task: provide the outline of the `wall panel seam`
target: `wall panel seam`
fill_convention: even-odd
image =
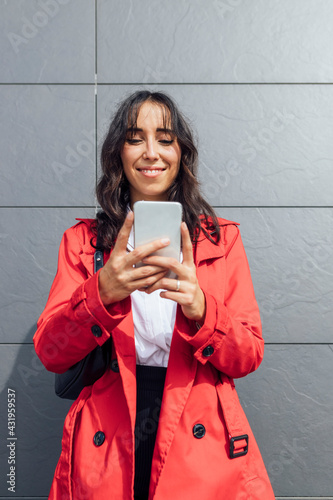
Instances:
[[[322,85],[329,86],[333,85],[333,82],[143,82],[101,82],[97,85],[106,86],[137,86],[141,87],[154,86],[313,86]],[[87,85],[94,86],[96,82],[29,82],[0,82],[0,86],[29,86],[48,86],[46,85],[63,86],[67,85],[72,86],[78,86]]]

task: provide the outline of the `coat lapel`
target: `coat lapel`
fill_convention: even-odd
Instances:
[[[122,306],[127,315],[124,318],[112,331],[112,338],[116,353],[126,399],[131,421],[132,431],[134,433],[135,418],[136,410],[136,381],[135,377],[136,371],[136,359],[134,335],[134,330],[133,317],[131,309],[131,299],[130,296],[122,302]],[[89,240],[83,246],[80,258],[86,270],[88,277],[92,276],[94,272],[94,256],[95,250],[91,245]],[[110,253],[104,252],[104,264],[109,260]]]
[[[167,372],[166,377],[157,435],[153,458],[151,475],[152,479],[151,487],[155,490],[161,473],[177,427],[194,381],[197,365],[197,361],[194,357],[192,351],[192,347],[180,336],[179,332],[190,333],[190,325],[184,316],[178,304],[174,330],[172,340]]]

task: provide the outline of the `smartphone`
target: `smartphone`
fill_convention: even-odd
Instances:
[[[156,255],[170,257],[180,260],[181,242],[180,228],[182,220],[182,206],[179,202],[145,201],[139,201],[134,203],[133,207],[134,213],[134,239],[135,247],[151,242],[157,239],[165,238],[169,238],[170,242],[168,246],[156,251],[151,255]],[[176,274],[170,270],[165,277],[176,278]],[[140,262],[135,267],[139,267],[144,264]]]

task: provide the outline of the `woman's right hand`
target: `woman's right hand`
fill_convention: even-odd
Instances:
[[[145,257],[151,254],[157,250],[167,246],[171,242],[167,239],[159,240],[138,247],[131,252],[127,253],[127,245],[134,218],[133,212],[129,212],[123,225],[120,230],[113,250],[109,259],[99,273],[99,291],[101,299],[104,305],[108,305],[122,300],[131,294],[134,290],[142,290],[147,287],[152,285],[163,277],[169,270],[158,266],[148,265],[137,268],[133,267]]]

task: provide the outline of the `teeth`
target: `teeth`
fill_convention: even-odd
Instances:
[[[151,172],[152,173],[156,173],[160,171],[161,170],[155,170],[147,169],[149,170],[145,169],[147,170],[140,170],[145,173]]]

